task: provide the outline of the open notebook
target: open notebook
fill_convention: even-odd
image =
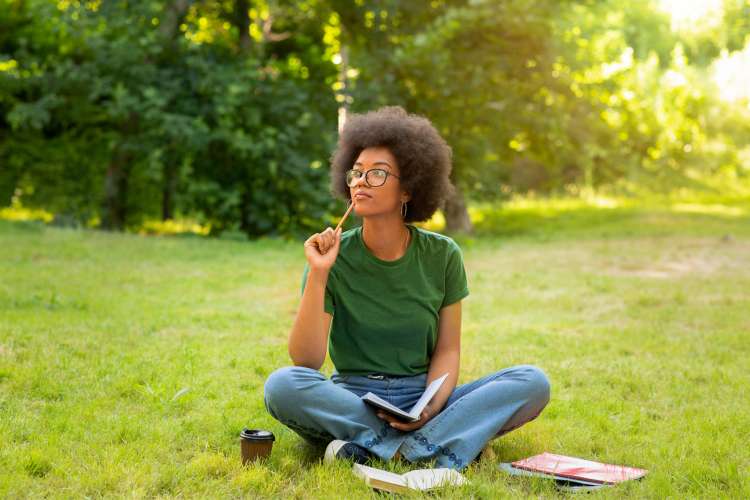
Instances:
[[[376,395],[371,392],[365,394],[360,398],[367,403],[383,410],[403,420],[413,422],[419,420],[423,410],[435,395],[449,374],[447,372],[439,378],[433,381],[426,389],[420,398],[408,412],[401,409]]]
[[[413,470],[403,474],[399,474],[356,463],[353,466],[353,472],[370,486],[377,489],[398,493],[411,489],[418,490],[427,490],[449,485],[461,485],[467,481],[457,470],[445,468]]]

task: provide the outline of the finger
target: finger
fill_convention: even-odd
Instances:
[[[333,230],[334,229],[329,228],[327,228],[325,233],[327,240],[328,246],[329,248],[334,245],[335,239],[335,234]]]
[[[399,430],[407,432],[420,428],[424,424],[427,419],[428,415],[426,411],[423,411],[420,416],[420,420],[413,422],[403,422],[396,419],[391,420],[391,426]]]
[[[319,235],[316,239],[315,241],[315,245],[321,254],[325,253],[325,242],[323,238]]]
[[[415,423],[408,423],[410,424],[399,422],[391,422],[391,426],[396,429],[399,430],[408,432],[417,428],[421,426]]]
[[[313,244],[316,239],[319,235],[319,233],[316,233],[312,235],[305,241],[304,246],[309,246]]]
[[[403,426],[404,425],[397,421],[390,421],[390,426],[397,429],[401,430]]]
[[[380,412],[376,415],[382,419],[387,421],[390,425],[390,426],[399,430],[411,430],[412,424],[407,424],[400,421],[394,417],[390,415]]]
[[[341,233],[341,229],[338,229],[333,232],[331,236],[331,249],[335,249],[338,250],[339,242],[340,244]]]
[[[328,237],[326,232],[325,230],[321,232],[317,235],[318,246],[322,253],[329,245],[328,242]]]
[[[395,424],[400,424],[401,422],[396,418],[386,413],[381,412],[379,415],[382,419],[386,421],[392,425]]]

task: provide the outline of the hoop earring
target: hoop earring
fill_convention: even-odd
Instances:
[[[408,210],[407,202],[403,202],[402,204],[401,211],[402,218],[405,218]]]

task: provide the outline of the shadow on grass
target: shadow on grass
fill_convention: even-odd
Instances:
[[[515,435],[512,440],[507,434],[488,441],[488,445],[470,464],[473,469],[484,469],[488,467],[494,470],[498,463],[514,461],[538,453],[537,444],[526,438],[518,439]],[[313,444],[296,436],[297,442],[293,448],[296,460],[305,465],[309,466],[322,462],[323,460],[327,443]],[[431,465],[430,461],[412,463],[402,460],[397,462],[401,469],[407,470],[426,467]],[[380,464],[387,467],[387,461],[377,460]]]
[[[296,438],[299,440],[299,444],[295,447],[295,451],[298,452],[298,458],[300,462],[306,465],[311,465],[322,462],[327,444],[328,443],[314,444],[310,443],[301,438]]]

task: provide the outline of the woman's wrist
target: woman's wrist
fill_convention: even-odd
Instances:
[[[325,285],[327,282],[330,271],[330,269],[326,268],[310,268],[308,279]]]
[[[427,414],[427,418],[430,419],[436,415],[437,413],[436,409],[429,404],[425,406],[424,410]]]

